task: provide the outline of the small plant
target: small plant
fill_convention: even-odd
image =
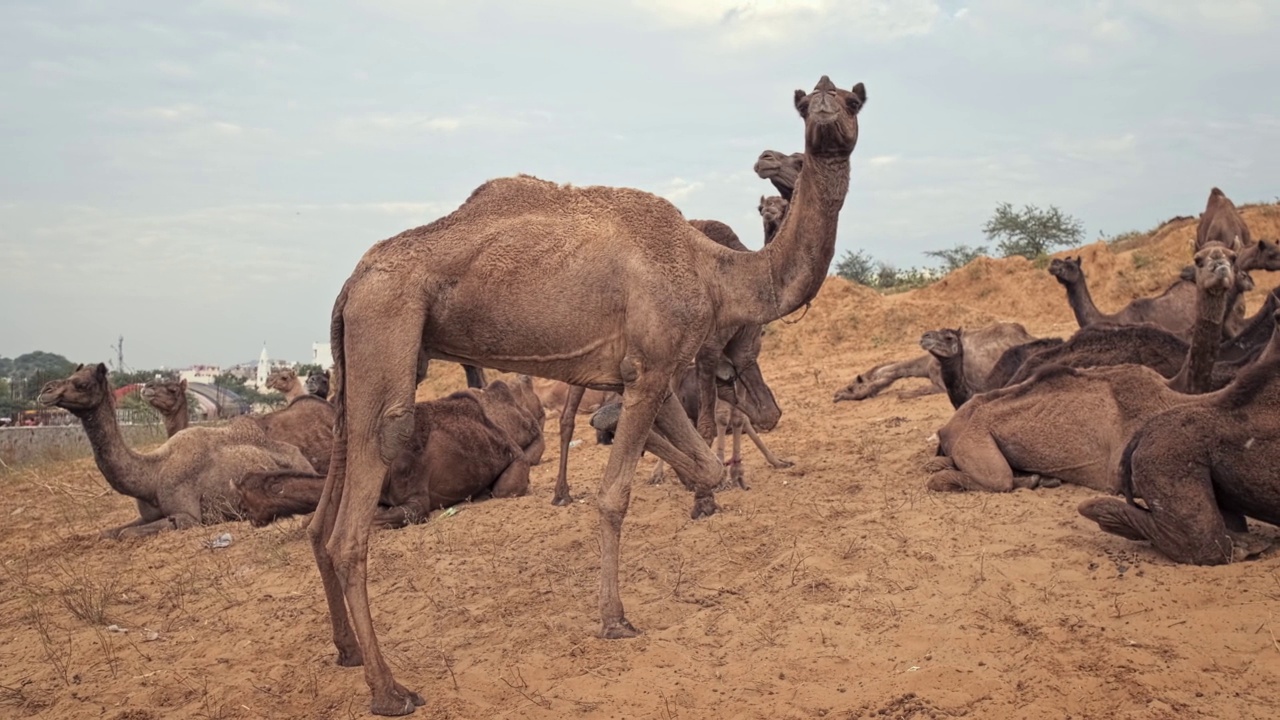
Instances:
[[[58,595],[59,603],[74,617],[92,626],[103,626],[109,623],[108,607],[118,595],[117,579],[113,577],[100,581],[94,579],[82,570],[73,570],[63,565],[58,566],[64,578],[59,582]]]

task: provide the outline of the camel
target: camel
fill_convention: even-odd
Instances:
[[[537,395],[544,410],[548,415],[553,412],[559,414],[566,405],[566,400],[575,386],[559,381],[533,377],[533,390]],[[592,390],[585,390],[583,396],[577,405],[577,413],[589,415],[614,398],[616,394],[608,391]]]
[[[789,201],[780,196],[761,196],[758,210],[762,218],[764,235],[764,245],[770,243],[779,229],[787,213],[789,206]]]
[[[305,388],[308,393],[325,399],[328,399],[330,381],[328,371],[320,372],[313,372],[309,373],[305,382]]]
[[[1036,340],[1018,323],[995,323],[961,334],[964,345],[964,373],[974,387],[984,384],[987,376],[1005,351],[1009,348]],[[928,377],[939,390],[946,390],[939,361],[929,353],[916,358],[898,363],[878,365],[857,376],[844,388],[835,393],[833,401],[860,400],[873,397],[897,380],[904,377]],[[931,387],[923,391],[915,391],[913,396],[929,394],[936,391]]]
[[[805,157],[804,153],[795,153],[788,155],[772,150],[767,150],[762,152],[753,168],[757,175],[761,178],[770,181],[783,199],[789,202],[792,201],[794,189],[804,165]]]
[[[793,312],[815,298],[833,259],[838,216],[848,190],[850,159],[858,138],[857,115],[867,99],[863,84],[842,91],[823,75],[812,92],[795,91],[794,104],[804,123],[804,171],[797,181],[787,221],[769,246],[755,253],[726,250],[696,231],[671,203],[652,194],[627,188],[562,186],[526,175],[487,181],[450,215],[375,244],[361,259],[335,300],[331,326],[335,423],[333,462],[309,532],[323,583],[340,664],[364,666],[374,714],[406,714],[425,701],[396,681],[377,643],[365,582],[368,535],[389,463],[400,455],[413,433],[413,395],[424,360],[441,359],[551,378],[591,388],[624,392],[624,407],[596,503],[601,519],[600,636],[611,639],[633,637],[639,633],[627,619],[619,591],[620,536],[637,461],[646,445],[675,469],[679,479],[694,491],[693,519],[713,515],[721,466],[669,391],[673,376],[691,361],[716,329],[766,323]],[[593,299],[593,312],[586,316],[574,310],[584,293]]]
[[[140,394],[148,404],[159,412],[165,425],[167,437],[172,437],[178,432],[189,427],[189,416],[186,380],[158,379],[145,383]]]
[[[953,407],[957,408],[973,395],[994,388],[988,379],[997,364],[1010,349],[1034,343],[1038,340],[1029,335],[1020,323],[997,323],[971,332],[964,332],[961,328],[929,331],[922,336],[920,344],[938,363],[943,384]],[[978,352],[978,357],[971,357],[966,347],[965,339]]]
[[[286,402],[291,402],[298,398],[309,394],[302,382],[298,377],[295,369],[290,367],[279,367],[271,370],[266,381],[267,388],[284,394]]]
[[[929,464],[934,472],[928,486],[935,491],[976,490],[1009,491],[1017,487],[1054,486],[1062,481],[1112,493],[1119,491],[1115,469],[1131,433],[1148,418],[1205,391],[1220,343],[1219,338],[1229,291],[1234,284],[1233,252],[1215,244],[1197,253],[1197,322],[1191,345],[1181,370],[1170,380],[1140,365],[1122,365],[1081,370],[1057,365],[1042,366],[1028,381],[972,397],[939,432],[938,458]],[[1051,479],[1041,483],[1041,475]]]
[[[1054,258],[1051,262],[1048,270],[1066,289],[1068,301],[1081,328],[1096,324],[1129,325],[1149,322],[1168,331],[1187,341],[1196,320],[1196,285],[1194,280],[1181,278],[1158,296],[1136,299],[1114,314],[1102,313],[1093,303],[1081,265],[1081,257]],[[1253,287],[1251,277],[1236,268],[1237,285],[1233,289],[1228,308],[1242,303],[1242,294]],[[1223,327],[1224,339],[1240,331],[1244,312],[1242,308],[1231,315]]]
[[[490,381],[484,389],[468,389],[479,401],[490,421],[506,433],[522,451],[528,465],[533,466],[541,462],[545,447],[543,436],[545,412],[532,387],[532,379],[525,374],[511,384],[501,380]]]
[[[529,482],[529,467],[523,450],[484,408],[483,394],[500,383],[495,381],[483,390],[461,391],[439,399],[415,404],[413,437],[390,464],[373,521],[377,527],[394,528],[424,521],[431,511],[482,497],[514,497],[526,494]],[[314,512],[325,487],[325,476],[283,471],[252,473],[236,481],[245,514],[253,526],[261,527],[281,518]]]
[[[1238,252],[1252,245],[1253,241],[1248,227],[1244,222],[1231,200],[1218,187],[1213,187],[1209,194],[1205,210],[1200,216],[1196,232],[1193,251],[1198,251],[1210,243],[1217,242]],[[1248,270],[1252,268],[1241,263],[1241,269]]]
[[[1154,415],[1134,433],[1123,454],[1119,470],[1125,498],[1093,498],[1078,505],[1079,514],[1097,523],[1101,530],[1132,540],[1148,540],[1152,546],[1175,562],[1202,565],[1225,564],[1257,555],[1269,547],[1271,541],[1247,534],[1246,517],[1280,526],[1280,481],[1274,460],[1280,453],[1280,352],[1275,352],[1280,330],[1276,330],[1265,356],[1244,371],[1225,389]],[[1273,314],[1274,323],[1280,328],[1280,313]],[[1134,498],[1141,495],[1146,505],[1139,505]]]
[[[310,462],[316,472],[322,474],[327,472],[331,458],[335,409],[327,400],[304,392],[290,401],[284,408],[268,413],[255,413],[244,417],[259,425],[270,439],[296,446]]]
[[[283,470],[310,474],[313,468],[295,446],[268,439],[258,424],[240,417],[220,428],[196,427],[177,433],[154,451],[140,454],[127,446],[120,430],[105,364],[81,365],[68,377],[45,384],[37,399],[41,405],[65,408],[81,421],[91,444],[97,466],[112,489],[136,500],[140,518],[119,527],[103,530],[98,537],[109,539],[143,536],[174,529],[178,530],[240,518],[240,503],[231,483],[253,471]]]
[[[1056,337],[1048,337],[1038,339],[1008,348],[1001,356],[988,374],[984,384],[987,389],[996,389],[1010,384],[1010,378],[1032,357],[1064,345],[1064,339]]]

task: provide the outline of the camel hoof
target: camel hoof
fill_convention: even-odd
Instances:
[[[120,537],[120,530],[104,530],[99,532],[98,537],[99,540],[118,540]]]
[[[1062,483],[1060,479],[1052,477],[1039,477],[1037,482],[1036,487],[1049,489],[1061,487]]]
[[[554,506],[562,506],[560,507],[571,505],[573,501],[571,496],[566,495],[564,496],[556,495],[553,499],[551,504]]]
[[[780,459],[777,463],[773,465],[774,468],[781,469],[793,467],[795,465],[794,461],[785,459]]]
[[[396,684],[396,688],[398,692],[408,697],[415,707],[420,707],[425,705],[426,703],[425,699],[419,694],[404,687],[397,682]]]
[[[604,639],[622,639],[633,638],[639,635],[639,631],[624,617],[616,621],[604,621],[600,637]]]
[[[415,693],[407,693],[394,692],[383,698],[375,698],[371,703],[370,708],[371,714],[385,716],[401,716],[413,713],[418,706],[422,704],[422,698]]]
[[[690,517],[695,520],[713,515],[718,509],[713,495],[705,495],[707,496],[696,497],[693,509]]]

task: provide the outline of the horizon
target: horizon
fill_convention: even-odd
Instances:
[[[730,224],[750,248],[762,246],[757,200],[776,191],[751,171],[761,150],[800,151],[803,131],[790,97],[826,74],[843,89],[865,82],[867,97],[835,254],[860,250],[900,268],[938,265],[923,252],[987,243],[980,229],[998,204],[1056,206],[1085,223],[1085,243],[1201,212],[1210,187],[1221,187],[1237,205],[1274,202],[1280,193],[1269,176],[1280,163],[1280,100],[1267,93],[1274,67],[1267,40],[1280,26],[1280,6],[1248,0],[1177,3],[1130,0],[1030,6],[1006,0],[701,0],[640,0],[614,5],[561,0],[532,4],[480,0],[467,4],[381,0],[357,7],[276,1],[209,0],[188,7],[128,0],[105,7],[71,2],[15,4],[0,9],[0,120],[7,159],[0,176],[0,281],[8,306],[0,321],[0,357],[44,350],[82,363],[113,360],[116,337],[124,336],[126,365],[142,369],[234,364],[269,342],[282,357],[309,358],[312,342],[329,342],[329,313],[340,286],[372,243],[449,213],[485,180],[524,172],[558,182],[636,187],[670,199],[689,218],[715,218]]]

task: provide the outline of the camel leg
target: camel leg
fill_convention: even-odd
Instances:
[[[150,522],[137,522],[115,529],[114,539],[120,539],[153,535],[175,529],[175,525],[168,517]]]
[[[490,491],[492,498],[506,498],[523,496],[528,493],[530,468],[528,463],[523,458],[518,458],[510,464],[496,480]]]
[[[657,458],[650,477],[649,484],[654,485],[663,484],[665,473],[665,464],[662,459],[659,457]]]
[[[572,502],[567,477],[568,453],[574,432],[578,410],[587,389],[583,386],[571,385],[567,393],[565,403],[560,419],[560,451],[559,466],[552,504],[558,506],[566,506]]]
[[[782,459],[773,454],[763,442],[750,420],[743,415],[741,426],[753,443],[772,467],[780,469],[794,466],[794,462],[790,460]]]
[[[540,431],[538,435],[527,447],[523,449],[522,453],[528,464],[532,466],[540,464],[545,450],[545,441]]]
[[[741,447],[741,421],[745,420],[745,415],[740,412],[736,406],[730,407],[729,425],[732,429],[732,454],[729,463],[729,469],[730,481],[744,490],[751,489],[746,485],[743,477]]]
[[[704,348],[698,353],[695,363],[695,371],[698,390],[698,398],[697,429],[704,442],[709,445],[717,433],[715,414],[717,400],[716,371],[723,348]]]
[[[466,377],[467,386],[470,388],[478,388],[482,389],[487,386],[484,369],[478,366],[464,365],[463,366]]]
[[[714,498],[714,492],[723,475],[724,466],[698,434],[675,394],[671,394],[658,413],[655,423],[664,442],[655,442],[651,444],[653,451],[673,469],[681,481],[695,493],[694,507],[691,516],[696,519],[713,514],[717,509]]]
[[[338,576],[327,547],[333,528],[345,485],[345,438],[336,438],[328,475],[315,510],[307,527],[307,531],[324,589],[333,633],[333,640],[337,653],[336,663],[344,668],[363,665],[363,656],[350,622],[341,582]]]
[[[997,492],[1008,492],[1014,488],[1014,472],[990,434],[984,431],[967,432],[960,437],[951,449],[949,455],[956,469],[943,469],[933,474],[928,484],[929,489],[936,491],[960,491],[983,490]]]

